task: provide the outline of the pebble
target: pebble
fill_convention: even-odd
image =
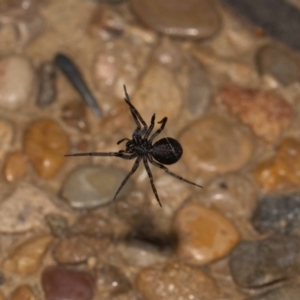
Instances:
[[[295,235],[300,236],[300,194],[288,194],[286,195],[266,195],[260,198],[256,209],[253,215],[252,220],[254,226],[260,233],[269,234],[276,234]]]
[[[152,300],[186,299],[205,300],[218,299],[219,291],[217,286],[213,279],[204,273],[199,268],[195,268],[184,264],[178,261],[171,261],[166,264],[156,264],[141,270],[136,279],[136,287],[145,299]]]
[[[257,203],[257,196],[258,192],[254,184],[250,179],[245,176],[241,174],[235,173],[230,173],[228,174],[222,175],[215,178],[209,183],[205,187],[205,188],[201,197],[201,201],[204,201],[206,204],[211,206],[227,216],[237,218],[249,219],[252,215]]]
[[[23,233],[27,231],[42,230],[40,229],[46,228],[44,221],[44,216],[49,213],[53,213],[62,214],[60,210],[51,202],[48,196],[41,190],[27,183],[20,183],[12,194],[10,195],[0,203],[0,233]]]
[[[247,300],[298,300],[300,297],[300,286],[296,284],[287,284],[289,285],[284,285],[278,288],[276,288],[256,296],[251,297],[246,299]]]
[[[100,253],[104,254],[103,253],[108,247],[110,243],[110,239],[105,237],[100,239],[83,235],[77,234],[79,235],[72,235],[64,237],[57,243],[53,251],[53,256],[56,261],[61,264],[76,264],[86,262],[91,256],[96,256]]]
[[[115,194],[125,176],[126,177],[127,173],[121,169],[110,167],[82,166],[72,171],[72,172],[66,180],[63,185],[61,193],[62,196],[71,207],[79,209],[94,208],[112,202]],[[131,180],[129,180],[119,194],[117,199],[119,199],[131,189]]]
[[[227,85],[221,89],[215,99],[215,103],[220,104],[225,106],[231,114],[237,116],[240,121],[251,128],[256,135],[269,143],[275,143],[289,124],[292,116],[292,111],[288,102],[283,98],[270,91],[265,91],[257,89],[247,89],[234,85]]]
[[[89,132],[90,128],[86,117],[86,105],[81,101],[73,101],[68,103],[63,106],[61,114],[61,118],[66,122],[66,124],[72,127],[80,130],[84,132]]]
[[[100,37],[101,39],[105,41],[118,37],[123,34],[124,28],[124,21],[120,14],[114,9],[113,9],[108,5],[100,4],[97,8],[93,15],[88,29],[91,34],[96,37]]]
[[[207,109],[211,100],[212,96],[212,87],[206,72],[203,66],[196,59],[192,59],[190,64],[188,89],[187,104],[189,110],[192,114],[199,115],[203,115]]]
[[[6,120],[0,119],[0,138],[1,142],[0,147],[0,160],[2,160],[7,151],[9,151],[11,148],[11,144],[14,136],[14,132],[12,124]]]
[[[13,251],[4,261],[2,264],[2,269],[9,272],[15,273],[19,275],[27,275],[36,271],[40,266],[42,262],[44,256],[49,246],[53,240],[53,237],[50,235],[45,235],[41,236],[35,237],[24,242],[16,248]]]
[[[258,164],[254,170],[254,177],[262,187],[269,191],[276,190],[286,187],[298,186],[300,183],[300,141],[293,138],[285,138],[278,147],[278,151],[274,157]]]
[[[226,256],[236,245],[240,238],[237,230],[231,222],[218,212],[214,210],[195,203],[189,203],[179,210],[174,219],[173,226],[174,231],[178,239],[177,252],[180,258],[182,258],[192,264],[199,265],[206,264]]]
[[[0,300],[6,300],[6,298],[5,298],[3,293],[2,292],[1,290],[0,292]]]
[[[289,85],[297,81],[299,81],[300,77],[299,78],[300,73],[299,66],[295,60],[293,59],[292,55],[280,49],[274,45],[270,44],[262,47],[256,54],[256,60],[257,66],[259,73],[263,75],[267,74],[272,76],[279,82],[284,85]]]
[[[28,170],[27,158],[26,157],[24,153],[20,151],[13,151],[15,152],[10,152],[7,156],[4,162],[3,169],[3,176],[6,181],[11,183],[14,182],[23,177],[27,174]]]
[[[207,115],[198,119],[186,127],[180,135],[179,142],[184,146],[183,159],[191,171],[195,173],[200,173],[204,171],[221,173],[228,172],[240,169],[251,157],[253,149],[253,143],[250,135],[236,124],[224,118],[217,115]]]
[[[134,11],[144,24],[155,30],[171,36],[177,36],[186,38],[199,39],[207,38],[214,34],[219,29],[220,23],[220,19],[213,4],[207,0],[193,0],[185,1],[184,4],[180,1],[176,0],[172,0],[167,2],[162,2],[158,0],[147,0],[145,1],[131,0],[131,4]]]
[[[19,109],[29,103],[33,94],[37,87],[36,80],[36,75],[34,70],[31,64],[28,59],[22,56],[14,55],[9,56],[5,57],[0,60],[0,72],[1,76],[0,83],[0,107],[6,109],[11,110],[15,110]],[[17,85],[17,89],[15,88]]]
[[[91,274],[87,272],[69,268],[61,266],[50,266],[43,271],[42,278],[42,285],[45,295],[45,300],[55,300],[59,299],[64,300],[66,299],[71,300],[90,300],[93,298],[94,290],[94,279]]]
[[[298,237],[277,236],[273,236],[264,240],[254,241],[243,241],[231,252],[229,263],[233,278],[238,285],[248,288],[257,288],[289,278],[299,272],[299,259],[300,241]]]
[[[56,88],[56,71],[55,66],[53,62],[44,62],[41,66],[39,72],[39,90],[37,98],[37,105],[41,107],[46,107],[50,105],[55,101],[57,93]]]
[[[138,89],[136,91],[132,96],[132,102],[146,122],[149,123],[151,118],[154,113],[156,114],[156,121],[159,121],[167,115],[169,122],[174,122],[181,111],[183,100],[183,96],[180,89],[173,72],[161,65],[157,64],[152,64],[141,79]]]
[[[10,300],[37,300],[37,298],[34,294],[30,286],[26,285],[22,285],[20,286],[12,292]]]
[[[109,296],[113,297],[127,292],[131,289],[131,283],[122,271],[116,266],[109,264],[104,264],[97,269],[96,274],[96,285],[98,294],[104,297]]]
[[[58,214],[52,213],[48,213],[45,217],[45,221],[49,227],[52,234],[56,237],[61,237],[65,235],[68,231],[69,230],[68,221],[64,216]]]
[[[47,179],[53,178],[57,174],[64,164],[67,159],[63,156],[68,153],[69,145],[69,140],[68,136],[59,124],[55,121],[51,119],[38,119],[29,124],[25,131],[24,138],[24,149],[30,160],[34,168],[40,177]]]

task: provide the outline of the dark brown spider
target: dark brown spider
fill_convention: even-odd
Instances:
[[[169,137],[163,138],[152,144],[155,137],[161,133],[165,126],[167,121],[167,116],[157,123],[161,124],[160,128],[154,132],[150,137],[150,135],[154,127],[155,119],[155,113],[151,119],[150,126],[148,126],[134,106],[131,103],[125,85],[124,86],[125,96],[124,100],[128,104],[130,111],[137,126],[132,136],[132,139],[124,138],[117,142],[119,144],[126,141],[126,150],[120,150],[117,152],[96,152],[82,153],[68,154],[64,156],[116,156],[127,160],[136,159],[132,169],[125,178],[116,192],[113,200],[115,200],[118,194],[129,178],[137,169],[141,160],[142,160],[148,174],[153,192],[160,206],[162,206],[155,187],[152,174],[149,166],[148,161],[155,166],[160,168],[170,175],[178,179],[188,183],[202,188],[203,187],[186,179],[168,170],[163,164],[170,165],[176,163],[181,157],[183,152],[182,147],[178,141]]]

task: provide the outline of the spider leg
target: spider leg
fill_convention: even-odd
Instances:
[[[149,177],[151,186],[154,194],[160,206],[162,207],[160,200],[158,196],[158,194],[154,183],[153,176],[150,169],[147,159],[147,156],[144,156],[143,159],[144,164]]]
[[[136,157],[136,154],[134,154],[128,155],[124,154],[124,150],[120,150],[119,152],[91,152],[81,153],[67,154],[63,156],[114,156],[122,158],[128,160],[132,159]]]
[[[130,139],[126,138],[124,138],[120,140],[116,143],[118,144],[122,143],[124,141],[130,141]]]
[[[161,126],[157,131],[153,133],[149,140],[150,144],[152,142],[157,135],[161,133],[161,132],[164,128],[168,119],[167,117],[164,117],[161,121],[157,122],[161,124]]]
[[[165,172],[174,177],[180,180],[190,184],[193,185],[197,186],[201,188],[203,188],[202,186],[188,180],[170,171],[168,168],[161,164],[154,161],[152,157],[149,154],[147,157],[150,162],[150,163],[159,168],[164,170]]]
[[[124,99],[126,103],[127,103],[129,107],[134,120],[137,126],[137,128],[134,133],[134,135],[139,134],[140,134],[142,126],[143,125],[144,129],[143,127],[142,131],[147,131],[148,127],[146,123],[137,110],[132,104],[129,96],[126,89],[126,86],[124,85],[125,98]]]
[[[142,157],[140,155],[136,160],[131,170],[124,179],[116,192],[114,197],[113,200],[114,201],[119,193],[130,177],[134,174],[138,167]]]
[[[145,134],[144,139],[145,140],[146,140],[152,131],[154,127],[155,119],[155,115],[154,113],[151,119],[150,124],[150,125]]]

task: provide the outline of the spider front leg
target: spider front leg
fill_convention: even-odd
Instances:
[[[149,178],[150,179],[150,183],[154,194],[160,206],[162,207],[160,200],[158,196],[158,194],[154,183],[153,176],[151,171],[147,160],[147,156],[144,156],[143,159],[144,164]]]
[[[161,126],[156,132],[155,131],[151,137],[150,136],[149,142],[152,143],[152,142],[156,136],[160,134],[164,128],[168,119],[169,118],[165,117],[160,121],[157,123],[161,124]]]
[[[195,186],[197,186],[201,188],[203,188],[202,186],[188,180],[170,171],[168,168],[161,164],[154,161],[152,157],[149,154],[147,157],[150,163],[159,168],[164,170],[165,172],[174,177],[180,180]]]

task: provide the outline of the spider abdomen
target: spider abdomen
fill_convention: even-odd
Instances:
[[[159,140],[155,143],[153,145],[152,151],[151,153],[154,159],[159,162],[159,163],[168,165],[176,163],[181,157],[183,152],[182,146],[180,144],[177,140],[167,137],[169,138],[163,138]]]

